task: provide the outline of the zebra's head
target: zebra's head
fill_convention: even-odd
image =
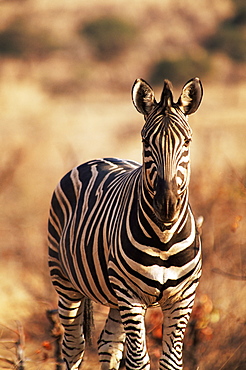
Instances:
[[[177,103],[174,103],[170,81],[165,80],[160,102],[156,101],[153,90],[147,82],[141,79],[137,79],[134,84],[132,90],[132,100],[137,110],[144,115],[145,120],[145,124],[142,130],[144,181],[148,191],[151,196],[153,209],[155,216],[161,224],[169,225],[173,223],[178,219],[182,206],[188,199],[187,192],[189,183],[190,173],[190,144],[192,135],[192,131],[188,123],[187,116],[195,112],[199,106],[203,95],[202,85],[198,77],[188,81],[183,88]]]

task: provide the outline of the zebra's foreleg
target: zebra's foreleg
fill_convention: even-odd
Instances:
[[[162,355],[160,359],[160,370],[168,369],[169,370],[182,370],[183,368],[182,357],[183,341],[185,330],[189,320],[191,313],[193,305],[194,299],[194,295],[191,296],[178,302],[176,302],[172,305],[163,309],[163,330],[162,351]]]
[[[79,369],[83,356],[85,347],[85,343],[82,326],[83,318],[83,301],[79,299],[79,301],[66,298],[60,296],[58,307],[59,315],[62,324],[64,328],[64,336],[62,346],[63,357],[66,364],[67,370],[75,370]]]
[[[125,336],[124,327],[122,323],[120,314],[118,309],[111,308],[104,328],[102,332],[98,341],[98,352],[101,364],[101,370],[118,370],[119,368],[120,362],[122,358],[124,348]]]
[[[145,323],[144,319],[146,311],[146,306],[139,304],[132,304],[124,302],[125,303],[120,302],[119,305],[120,312],[126,335],[126,370],[150,370],[150,364],[149,357],[147,351],[146,340]]]

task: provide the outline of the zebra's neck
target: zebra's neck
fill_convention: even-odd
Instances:
[[[143,216],[160,239],[164,243],[168,243],[173,236],[173,235],[178,233],[182,231],[186,224],[184,220],[187,219],[187,215],[190,216],[192,215],[189,207],[189,203],[188,188],[184,191],[180,198],[180,210],[178,219],[174,223],[165,224],[158,220],[155,214],[153,205],[154,193],[153,189],[149,187],[144,175],[144,170],[139,178],[140,182],[139,187],[139,211]]]

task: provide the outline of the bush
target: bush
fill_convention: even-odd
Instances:
[[[236,9],[235,16],[223,22],[219,27],[216,33],[209,38],[205,42],[205,46],[209,51],[214,52],[219,51],[224,53],[234,60],[238,62],[246,62],[246,5],[245,0],[235,0]]]
[[[13,21],[9,26],[0,33],[0,55],[8,55],[16,57],[24,57],[34,55],[39,57],[47,54],[57,49],[58,45],[53,40],[48,32],[43,30],[34,29],[27,25],[25,19],[19,18]]]
[[[222,52],[229,56],[232,59],[239,62],[246,62],[246,38],[245,33],[240,27],[236,27],[231,24],[225,23],[217,32],[217,33],[206,41],[205,45],[207,49],[213,52],[218,51]]]
[[[132,40],[136,34],[136,30],[134,26],[123,20],[117,18],[111,17],[105,17],[92,21],[88,23],[84,26],[79,27],[78,32],[81,37],[86,37],[94,49],[97,58],[107,60],[113,58],[117,56],[125,50]]]
[[[234,1],[236,7],[236,11],[234,16],[230,21],[230,23],[235,25],[237,26],[241,26],[246,25],[246,5],[245,0],[234,0]]]
[[[150,78],[152,84],[162,84],[164,78],[168,79],[174,83],[178,84],[183,83],[187,80],[191,78],[196,76],[203,77],[209,72],[210,68],[210,62],[207,57],[199,59],[194,59],[188,56],[185,56],[178,59],[170,60],[162,59],[156,62],[153,67]]]

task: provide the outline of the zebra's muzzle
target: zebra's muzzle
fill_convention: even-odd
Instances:
[[[158,181],[153,201],[153,206],[155,215],[160,222],[166,224],[174,223],[178,219],[180,208],[180,197],[177,192],[173,190],[171,185],[162,180],[163,181]]]

